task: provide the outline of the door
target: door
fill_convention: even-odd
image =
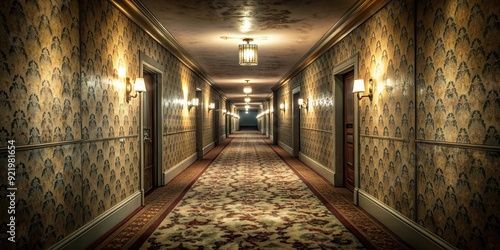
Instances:
[[[209,113],[211,112],[212,113],[213,125],[213,136],[214,142],[216,146],[219,145],[219,137],[220,139],[219,131],[220,127],[219,122],[220,124],[219,109],[219,101],[217,101],[213,104],[215,104],[215,108],[213,110],[209,111]]]
[[[354,186],[354,129],[353,125],[354,121],[354,101],[352,91],[354,79],[354,72],[352,71],[344,74],[343,101],[343,108],[344,106],[343,115],[343,120],[344,156],[344,186],[353,192]]]
[[[293,118],[293,123],[292,127],[293,133],[293,156],[297,157],[299,156],[300,148],[300,116],[301,110],[299,109],[298,102],[300,92],[298,92],[293,94],[293,102],[292,106],[293,108],[292,112]]]
[[[154,157],[156,151],[155,150],[153,140],[156,140],[157,136],[155,134],[156,128],[155,130],[156,109],[155,111],[156,95],[156,75],[144,72],[143,76],[145,81],[147,91],[143,93],[144,101],[144,189],[145,193],[151,190],[155,185],[155,173],[156,171]]]

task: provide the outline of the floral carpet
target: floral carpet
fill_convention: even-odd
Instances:
[[[251,134],[241,134],[236,136],[228,146],[216,159],[185,195],[183,198],[145,242],[141,249],[198,249],[202,248],[215,249],[364,249],[363,245],[325,206],[305,184],[262,139]]]
[[[257,132],[244,131],[235,133],[205,155],[203,159],[197,161],[164,186],[155,189],[146,197],[145,206],[139,209],[112,230],[91,245],[88,249],[299,249],[412,249],[374,218],[352,202],[352,193],[344,188],[338,188],[295,158]]]

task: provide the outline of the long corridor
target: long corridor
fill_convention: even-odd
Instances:
[[[308,168],[276,146],[270,144],[262,135],[255,131],[236,132],[232,138],[226,140],[226,146],[217,147],[205,159],[194,164],[165,187],[157,189],[148,197],[148,205],[97,243],[96,248],[186,249],[363,249],[405,249],[404,244],[367,215],[352,205],[349,192],[342,188],[335,188]],[[151,220],[139,229],[140,221]],[[358,222],[349,217],[357,217],[364,220]],[[164,205],[153,205],[159,202]]]

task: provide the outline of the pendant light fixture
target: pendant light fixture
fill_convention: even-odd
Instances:
[[[251,38],[244,38],[243,41],[247,43],[243,44],[239,44],[239,64],[243,66],[253,66],[258,65],[258,45],[254,44],[249,44],[254,40]]]
[[[245,80],[246,82],[246,84],[243,89],[243,92],[248,95],[249,94],[252,92],[252,89],[250,85],[249,84],[249,80]]]

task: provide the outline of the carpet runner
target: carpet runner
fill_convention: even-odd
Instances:
[[[147,205],[128,220],[95,244],[92,248],[109,249],[298,249],[407,249],[406,245],[379,223],[359,208],[352,204],[352,195],[344,189],[333,187],[329,182],[289,155],[277,146],[271,145],[259,133],[239,132],[233,135],[233,139],[225,149],[223,145],[215,149],[204,163],[192,166],[166,186],[156,190],[148,196]]]

